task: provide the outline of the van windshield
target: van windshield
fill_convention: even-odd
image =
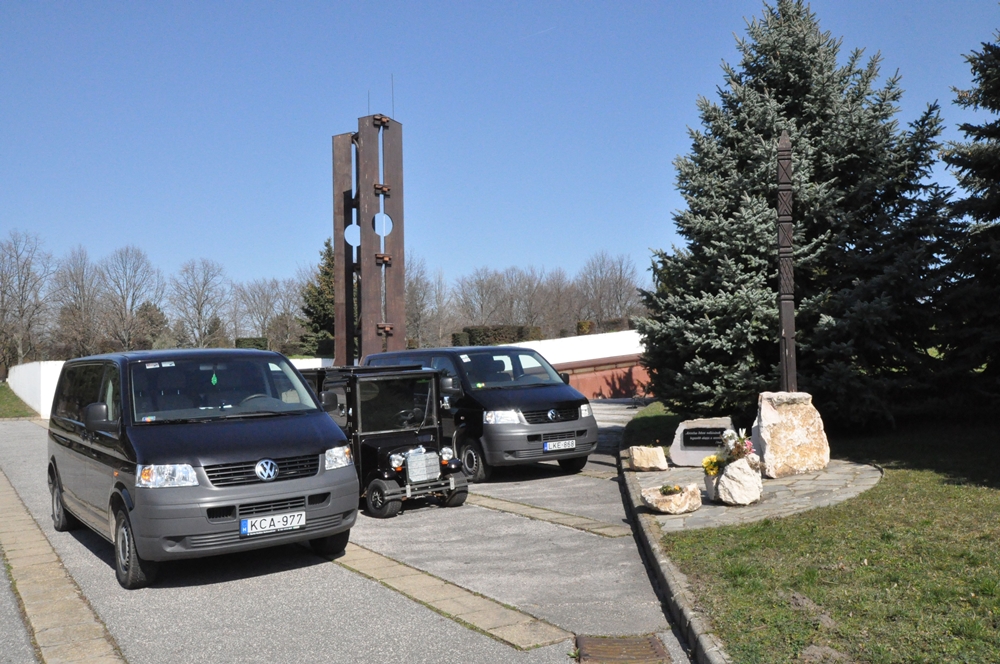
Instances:
[[[131,363],[130,372],[134,421],[139,424],[185,421],[201,421],[284,415],[318,410],[318,406],[309,390],[285,360],[277,357],[202,356],[194,359],[166,359]]]
[[[502,350],[498,349],[463,353],[459,355],[472,389],[492,389],[517,388],[534,385],[562,385],[563,381],[549,363],[533,350]]]

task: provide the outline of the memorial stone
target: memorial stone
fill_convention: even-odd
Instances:
[[[715,453],[722,444],[722,433],[727,429],[732,429],[732,422],[729,417],[688,420],[681,422],[676,431],[670,450],[670,460],[674,465],[683,466],[700,467],[703,459],[708,456]]]

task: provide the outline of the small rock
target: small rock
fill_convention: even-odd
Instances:
[[[629,448],[630,460],[630,466],[633,471],[664,471],[670,469],[662,447],[654,447],[634,446]]]
[[[662,495],[658,487],[642,489],[641,495],[643,502],[652,509],[666,514],[681,514],[695,511],[702,506],[701,494],[696,484],[692,483],[686,486],[682,493],[671,495]]]

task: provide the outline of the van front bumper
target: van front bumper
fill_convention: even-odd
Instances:
[[[488,464],[494,466],[515,465],[541,461],[574,458],[588,455],[596,450],[598,439],[598,427],[595,418],[591,415],[580,419],[543,424],[514,424],[484,425],[482,439],[484,455]],[[558,443],[572,439],[575,444],[574,448],[545,451],[545,443]]]
[[[134,490],[134,507],[129,515],[139,556],[148,560],[158,561],[200,557],[249,550],[325,537],[342,532],[352,527],[357,517],[359,486],[354,465],[330,471],[321,470],[315,477],[231,487],[213,487],[202,469],[198,467],[199,486]],[[242,537],[240,519],[305,511],[305,525],[299,529]]]

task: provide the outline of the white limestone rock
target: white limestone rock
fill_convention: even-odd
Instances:
[[[701,493],[696,484],[692,483],[686,486],[682,493],[667,496],[660,493],[659,487],[643,489],[641,495],[643,501],[650,509],[669,514],[681,514],[695,511],[700,508],[702,504]]]
[[[629,448],[631,470],[636,471],[664,471],[670,469],[664,453],[663,448],[658,446],[654,447],[634,446]]]
[[[821,416],[812,403],[810,394],[802,392],[764,392],[759,395],[757,416],[752,429],[752,438],[755,449],[761,458],[764,477],[775,478],[821,470],[828,466],[830,459],[830,451]]]
[[[749,505],[760,500],[763,486],[760,472],[752,467],[750,458],[746,457],[727,464],[717,477],[715,485],[715,499],[720,502],[731,505]]]

